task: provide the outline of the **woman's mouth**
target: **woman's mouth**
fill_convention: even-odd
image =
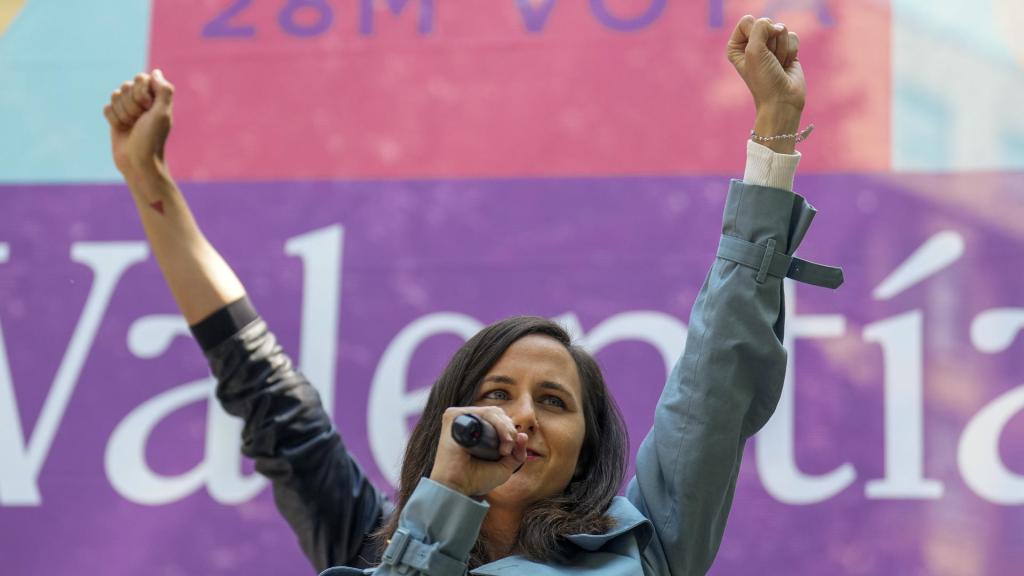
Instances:
[[[532,450],[527,449],[527,456],[526,460],[528,461],[537,459],[542,458],[542,455]]]

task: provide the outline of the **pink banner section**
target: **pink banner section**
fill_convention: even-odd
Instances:
[[[882,171],[890,167],[890,16],[886,4],[812,1],[670,2],[666,0],[497,0],[492,2],[411,0],[329,2],[325,0],[227,1],[155,0],[149,61],[177,83],[175,136],[170,146],[178,175],[195,180],[552,176],[714,173],[729,170],[738,160],[736,145],[751,129],[755,111],[746,88],[725,57],[725,46],[733,25],[744,13],[771,14],[801,34],[800,59],[807,72],[810,92],[804,118],[818,126],[813,139],[822,153],[806,159],[802,168],[814,171]]]
[[[796,185],[820,211],[801,249],[801,257],[844,266],[848,283],[835,292],[795,284],[788,287],[786,343],[790,363],[784,395],[768,427],[749,442],[730,521],[713,574],[865,575],[898,574],[1017,574],[1024,563],[1024,337],[1024,276],[1021,271],[1024,176],[993,174],[951,177],[801,176]],[[634,451],[647,429],[667,371],[685,342],[689,308],[713,258],[728,179],[713,177],[185,184],[199,221],[245,282],[253,300],[305,374],[317,385],[348,447],[379,486],[387,490],[427,388],[456,347],[482,325],[512,314],[532,313],[557,318],[597,355],[630,428]],[[83,574],[300,574],[310,572],[289,529],[275,511],[269,488],[238,455],[240,425],[209,400],[213,384],[152,260],[126,189],[120,186],[5,186],[0,221],[0,546],[4,574],[43,575],[70,567]]]

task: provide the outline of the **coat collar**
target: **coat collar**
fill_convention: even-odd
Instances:
[[[616,527],[603,534],[575,534],[566,537],[570,542],[587,551],[596,551],[612,540],[622,535],[635,530],[639,549],[644,550],[649,543],[653,534],[653,528],[649,520],[627,499],[617,495],[613,500],[607,512],[616,522]]]
[[[609,506],[607,514],[615,520],[617,526],[603,534],[576,534],[567,536],[568,540],[585,552],[595,552],[606,546],[610,541],[633,532],[636,538],[638,549],[641,554],[650,542],[653,535],[653,527],[648,519],[626,498],[617,495]],[[513,555],[491,562],[472,571],[474,575],[485,575],[501,576],[508,574],[524,574],[555,573],[548,567],[541,566],[521,556]],[[623,557],[623,561],[630,561]]]

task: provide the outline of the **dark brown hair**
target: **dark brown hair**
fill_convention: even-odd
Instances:
[[[541,317],[521,316],[502,320],[482,329],[459,349],[433,385],[421,419],[413,431],[405,452],[395,510],[374,535],[382,551],[397,528],[399,516],[421,478],[429,475],[432,470],[441,429],[442,415],[448,407],[472,405],[481,381],[514,342],[528,335],[544,335],[562,344],[574,359],[582,387],[585,436],[573,478],[564,493],[535,502],[525,510],[513,551],[539,562],[556,561],[564,552],[565,536],[578,533],[601,534],[613,527],[614,521],[604,514],[622,484],[626,468],[627,430],[617,407],[608,391],[598,364],[588,352],[573,344],[567,332],[556,323]],[[496,559],[487,557],[485,536],[481,535],[471,553],[469,564],[470,569]]]

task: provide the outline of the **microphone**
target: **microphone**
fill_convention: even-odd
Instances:
[[[501,459],[499,451],[499,442],[495,428],[491,424],[472,414],[464,414],[459,416],[454,420],[451,430],[453,439],[460,445],[468,451],[471,456],[488,461],[497,461]]]

